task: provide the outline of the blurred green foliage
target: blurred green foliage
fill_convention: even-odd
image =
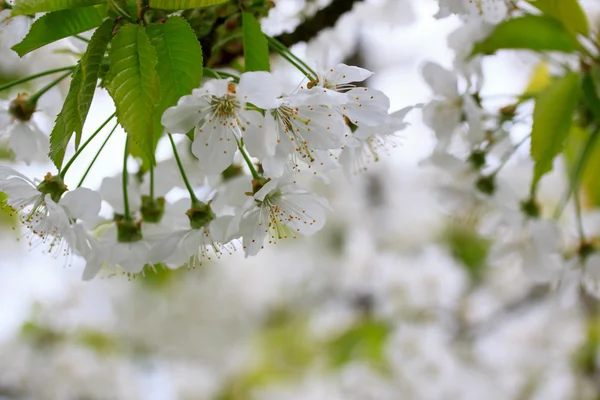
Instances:
[[[491,245],[491,241],[481,236],[476,230],[474,226],[468,222],[457,221],[450,224],[443,234],[442,239],[448,248],[455,260],[459,262],[464,268],[472,283],[476,284],[484,277],[487,266],[486,261]]]

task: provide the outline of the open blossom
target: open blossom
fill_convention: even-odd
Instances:
[[[561,248],[562,242],[560,229],[556,222],[534,218],[521,218],[521,221],[507,221],[506,227],[497,232],[496,241],[492,250],[491,262],[500,262],[504,260],[518,263],[529,277],[537,281],[547,282],[556,280],[564,266],[562,261]]]
[[[13,116],[8,112],[12,102],[1,102],[0,105],[0,137],[7,137],[11,149],[15,155],[16,159],[24,162],[29,165],[33,162],[46,162],[49,149],[49,139],[47,135],[42,132],[35,121],[31,117],[26,120],[22,120]]]
[[[339,162],[342,166],[347,174],[354,174],[359,172],[365,170],[369,163],[379,161],[379,151],[384,151],[389,147],[394,145],[397,138],[397,132],[405,128],[408,124],[403,120],[414,107],[408,107],[391,114],[385,123],[377,126],[360,125],[350,137],[339,158]]]
[[[256,126],[249,126],[244,135],[244,141],[251,154],[261,160],[266,174],[272,177],[280,177],[291,170],[289,163],[293,162],[295,167],[300,161],[317,168],[320,164],[317,160],[316,153],[321,150],[339,149],[342,145],[346,128],[343,119],[334,111],[334,107],[347,102],[347,97],[335,92],[328,91],[324,93],[320,90],[309,94],[301,92],[287,96],[283,96],[281,87],[275,83],[269,73],[248,73],[241,76],[240,83],[245,82],[246,77],[250,74],[254,83],[263,82],[262,86],[272,85],[274,91],[261,94],[260,103],[265,111],[264,129],[256,129]]]
[[[482,120],[483,112],[473,97],[467,93],[461,95],[458,89],[458,77],[453,73],[434,63],[426,63],[423,68],[423,76],[434,93],[435,98],[423,108],[423,119],[426,125],[433,129],[442,146],[449,144],[451,136],[462,123],[464,115],[469,125],[468,141],[473,144],[481,142],[485,136]]]
[[[439,18],[443,18],[453,14],[475,16],[479,16],[483,19],[491,23],[500,23],[507,15],[509,10],[508,3],[509,0],[439,0],[440,9],[436,17]]]
[[[263,246],[265,238],[269,235],[269,243],[275,242],[279,239],[294,237],[298,233],[305,235],[311,235],[323,228],[325,221],[325,208],[327,204],[324,199],[299,188],[296,184],[291,183],[285,179],[267,181],[253,196],[254,202],[245,212],[240,223],[240,231],[243,237],[243,244],[246,256],[256,255]]]
[[[168,132],[185,134],[194,129],[194,139],[191,150],[198,159],[203,171],[207,174],[217,174],[222,172],[231,164],[244,131],[250,127],[261,130],[263,118],[259,112],[247,108],[246,103],[249,102],[259,106],[256,102],[257,94],[251,90],[256,87],[251,77],[237,85],[228,79],[214,80],[206,83],[203,88],[194,90],[192,94],[181,98],[177,105],[166,110],[162,117],[162,123]]]
[[[37,184],[22,174],[8,167],[0,167],[0,190],[8,195],[6,203],[18,213],[21,222],[29,231],[28,238],[31,244],[48,244],[50,253],[68,255],[72,251],[76,254],[81,255],[86,251],[82,239],[83,226],[77,223],[77,219],[88,220],[93,218],[100,212],[100,195],[96,192],[86,188],[79,188],[65,193],[66,187],[58,177],[54,177],[48,174],[43,181]]]
[[[183,212],[190,203],[190,199],[182,199],[176,203],[174,209],[178,209],[178,214],[172,217],[173,230],[156,238],[151,254],[152,259],[162,259],[168,267],[175,268],[183,266],[193,268],[201,265],[204,259],[210,259],[212,253],[218,256],[225,248],[224,244],[232,238],[228,237],[234,216],[216,216],[209,205],[204,203],[193,204],[187,212]]]
[[[317,86],[309,90],[318,92],[320,87],[345,94],[348,97],[346,102],[336,107],[338,111],[354,125],[362,125],[377,126],[387,119],[388,112],[390,107],[390,100],[383,92],[373,89],[362,87],[358,87],[353,83],[362,82],[371,77],[373,73],[365,69],[354,66],[350,66],[343,64],[340,64],[330,69],[325,73],[319,76]]]

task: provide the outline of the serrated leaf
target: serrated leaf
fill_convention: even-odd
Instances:
[[[151,8],[167,10],[179,10],[201,8],[215,5],[227,2],[230,0],[150,0],[150,6]]]
[[[566,28],[572,33],[575,34],[580,33],[586,36],[589,34],[589,22],[585,13],[578,1],[579,0],[529,0],[529,2],[543,12],[561,21]]]
[[[22,57],[22,56],[34,50],[61,39],[93,29],[100,25],[103,20],[103,16],[96,7],[91,6],[51,12],[36,20],[31,27],[29,32],[21,42],[11,48]]]
[[[533,125],[531,139],[531,154],[535,163],[532,187],[535,187],[543,175],[552,170],[553,162],[556,156],[562,152],[564,143],[570,131],[575,110],[577,106],[580,92],[579,83],[579,75],[571,72],[554,82],[537,97],[533,117]]]
[[[79,7],[86,7],[106,3],[107,0],[17,0],[13,6],[11,13],[12,16],[33,14],[41,12],[48,12],[60,10],[71,9]]]
[[[160,119],[166,109],[176,104],[180,97],[190,94],[192,90],[199,87],[203,74],[203,61],[201,45],[189,24],[184,18],[174,16],[167,19],[165,24],[150,24],[146,29],[151,42],[157,52],[158,62],[156,68],[161,86],[161,100],[156,110],[155,123],[155,145],[163,131]]]
[[[508,49],[523,49],[535,51],[547,51],[574,52],[578,47],[578,43],[571,33],[565,28],[561,22],[551,17],[545,16],[527,15],[522,17],[511,19],[503,22],[498,25],[488,38],[474,46],[473,54],[492,54],[499,50]]]
[[[243,19],[243,40],[245,64],[246,71],[270,71],[270,65],[268,43],[266,38],[262,31],[260,24],[252,14],[244,11],[242,19]]]
[[[114,23],[110,20],[106,20],[94,33],[89,44],[74,73],[69,91],[50,137],[50,157],[59,170],[62,165],[66,148],[73,134],[76,134],[75,146],[77,148],[81,139],[82,131],[95,92],[102,63],[108,44],[111,40]]]
[[[115,102],[118,120],[135,146],[139,148],[144,161],[154,163],[154,153],[153,138],[155,109],[160,99],[160,86],[157,72],[155,68],[158,61],[156,52],[150,41],[143,26],[130,24],[122,27],[112,41],[109,56],[111,66],[106,78],[106,88]]]

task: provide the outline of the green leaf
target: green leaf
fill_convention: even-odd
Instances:
[[[168,108],[175,105],[182,96],[189,95],[194,89],[199,87],[203,74],[203,66],[202,48],[193,30],[184,18],[175,16],[170,18],[163,24],[150,24],[146,29],[149,38],[157,53],[158,61],[156,68],[160,82],[161,92],[161,100],[156,110],[155,123],[155,145],[163,131],[160,120],[164,111]]]
[[[230,0],[150,0],[150,6],[151,8],[167,10],[179,10],[201,8],[215,5],[227,2]]]
[[[243,41],[245,64],[246,71],[269,71],[270,69],[268,42],[262,31],[259,23],[251,13],[243,12]]]
[[[579,0],[529,0],[529,2],[543,12],[561,21],[566,28],[572,33],[575,34],[580,33],[586,36],[589,34],[589,22],[586,15],[578,1]]]
[[[570,131],[575,110],[577,106],[580,92],[579,83],[579,75],[571,72],[554,82],[537,97],[533,117],[533,126],[531,138],[531,154],[535,164],[532,187],[535,187],[543,175],[552,170],[553,159],[562,151],[564,143]]]
[[[79,7],[86,7],[106,3],[107,0],[16,0],[11,13],[12,16],[33,14],[41,12],[48,12],[60,10],[71,9]]]
[[[389,366],[385,354],[385,346],[391,330],[387,323],[367,319],[360,322],[330,342],[328,346],[332,365],[338,368],[346,365],[352,361],[360,360],[370,363],[373,367],[385,372]]]
[[[155,108],[160,101],[160,86],[157,71],[156,73],[157,54],[149,39],[143,26],[130,24],[122,27],[112,41],[109,57],[111,64],[110,69],[106,77],[106,87],[115,102],[118,120],[135,146],[139,148],[144,161],[154,163],[154,150],[153,141]]]
[[[22,57],[22,56],[34,50],[61,39],[90,30],[101,24],[103,20],[103,16],[96,7],[91,6],[51,12],[43,16],[34,22],[29,32],[21,42],[11,48]]]
[[[522,17],[511,19],[503,22],[498,25],[489,37],[482,42],[476,44],[472,54],[492,54],[499,50],[506,49],[524,49],[536,51],[551,51],[572,52],[577,49],[578,43],[571,33],[565,28],[561,22],[551,17],[545,16],[526,15]]]
[[[60,113],[57,118],[55,126],[50,136],[50,157],[59,169],[62,165],[66,148],[74,132],[76,136],[75,145],[77,149],[81,139],[82,131],[95,91],[102,63],[108,44],[111,40],[114,22],[106,19],[101,26],[96,30],[92,37],[85,53],[81,59],[77,68],[74,73],[70,88]]]

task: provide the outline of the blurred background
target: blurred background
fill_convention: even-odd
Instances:
[[[203,268],[149,271],[142,276],[105,275],[90,282],[81,282],[82,262],[77,259],[55,259],[22,241],[8,213],[0,218],[0,399],[213,399],[217,400],[456,399],[600,399],[600,314],[595,301],[574,302],[553,293],[548,287],[532,285],[515,263],[489,263],[490,242],[478,235],[474,226],[476,210],[449,217],[446,199],[435,189],[448,178],[440,172],[420,164],[436,145],[433,134],[423,126],[419,111],[409,114],[410,127],[399,133],[396,145],[380,153],[380,160],[349,180],[339,171],[328,176],[329,185],[314,181],[314,190],[330,199],[331,209],[325,229],[313,237],[280,242],[264,249],[257,257],[245,259],[241,251],[204,264]],[[343,61],[376,72],[366,83],[390,96],[393,110],[429,101],[431,94],[420,73],[424,61],[435,61],[450,68],[454,56],[446,46],[446,36],[460,25],[459,19],[435,20],[436,0],[279,0],[262,27],[267,33],[279,36],[306,60],[324,69]],[[27,19],[6,20],[0,34],[0,80],[5,81],[74,62],[80,44],[65,41],[20,60],[9,48],[27,32]],[[535,60],[524,55],[509,54],[486,59],[484,97],[501,100],[526,88]],[[121,154],[124,136],[110,141],[86,183],[96,189],[104,177],[117,174],[120,167],[111,161],[115,153]],[[502,175],[518,190],[527,190],[529,163],[526,150],[505,168]],[[50,130],[68,86],[42,97],[38,123]],[[113,112],[111,100],[102,90],[96,97],[86,128],[88,135]],[[560,197],[564,184],[559,171],[546,181],[542,193],[549,202]],[[274,60],[274,71],[284,80],[298,77],[286,64]],[[39,178],[51,169],[49,165],[34,165],[18,169]],[[91,147],[77,163],[77,179],[96,152]],[[14,165],[6,145],[0,145],[1,164]],[[24,86],[6,95],[6,99],[35,88]]]

